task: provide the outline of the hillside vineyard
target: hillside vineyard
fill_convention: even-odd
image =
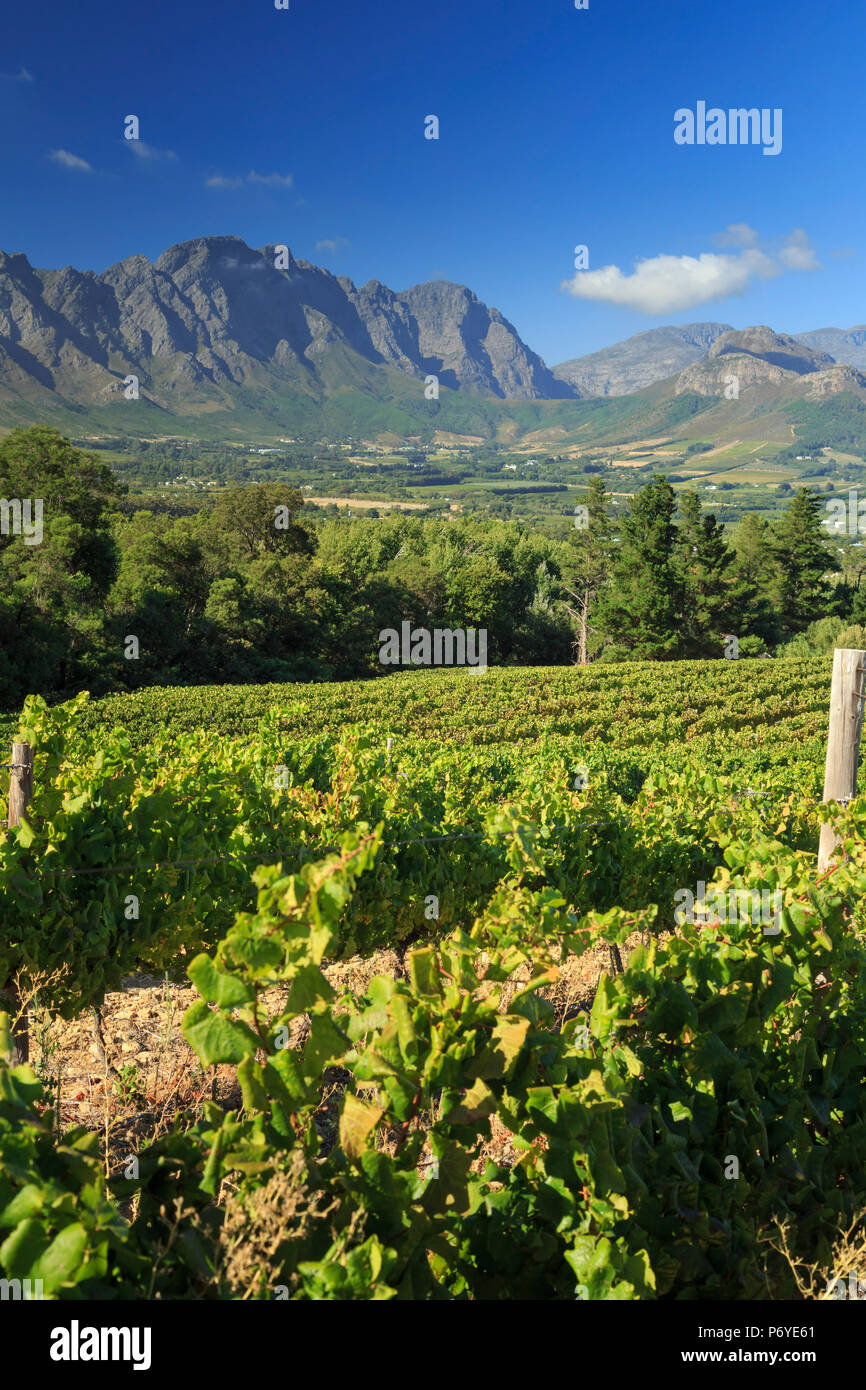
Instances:
[[[310,1341],[307,1313],[251,1305],[561,1303],[580,1350],[626,1381],[688,1364],[809,1364],[827,1384],[853,1322],[822,1305],[866,1299],[866,804],[858,781],[866,706],[866,354],[861,11],[855,4],[720,6],[579,0],[410,7],[399,0],[125,6],[82,0],[39,24],[24,5],[9,8],[0,63],[0,179],[5,168],[0,260],[0,1304],[28,1304],[11,1324],[32,1365],[110,1362],[160,1376],[191,1359],[199,1382],[240,1381]],[[328,1313],[340,1373],[380,1361],[378,1327],[355,1336]],[[450,1376],[466,1360],[442,1340]]]
[[[43,1281],[51,1295],[121,1296],[130,1279],[147,1278],[152,1294],[167,1298],[498,1297],[505,1269],[511,1296],[603,1299],[791,1296],[793,1267],[758,1238],[780,1208],[795,1214],[789,1254],[809,1251],[862,1200],[864,966],[860,917],[866,877],[860,810],[835,811],[848,858],[823,883],[814,877],[814,846],[823,816],[815,762],[829,671],[812,663],[751,662],[710,677],[699,663],[624,666],[615,671],[438,673],[323,690],[151,692],[53,708],[31,698],[20,720],[38,767],[37,814],[0,845],[0,883],[7,908],[1,972],[39,971],[41,1004],[72,1020],[135,972],[163,972],[195,986],[182,1034],[203,1069],[236,1074],[242,1110],[203,1099],[162,1134],[125,1152],[106,1181],[94,1135],[82,1128],[65,1135],[78,1157],[60,1171],[35,1117],[42,1085],[25,1066],[4,1073],[0,1145],[15,1143],[18,1160],[3,1195],[8,1272]],[[302,1194],[308,1217],[268,1252],[223,1259],[227,1233],[255,1232],[261,1203],[283,1203]],[[164,1240],[166,1167],[181,1163],[183,1204],[177,1257],[153,1261]],[[756,897],[775,908],[769,932],[737,905]],[[65,1199],[36,1209],[13,1194],[44,1189]],[[345,1245],[357,1211],[364,1212],[363,1239]],[[365,978],[364,958],[399,964]],[[215,1205],[220,1183],[232,1173],[234,1197]],[[117,1212],[134,1195],[132,1220]]]

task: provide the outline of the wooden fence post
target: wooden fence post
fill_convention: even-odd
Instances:
[[[864,680],[866,676],[866,651],[854,649],[836,649],[834,655],[823,801],[846,802],[856,796],[859,749],[864,710]],[[830,824],[821,826],[818,863],[820,874],[826,870],[840,841]]]
[[[12,752],[8,809],[8,827],[12,828],[27,819],[26,810],[33,795],[33,753],[29,743],[13,743]],[[17,1022],[13,1024],[12,1033],[13,1046],[12,1065],[19,1065],[29,1061],[29,1022],[27,1010],[25,1008]],[[9,981],[5,991],[12,1020],[21,1010],[21,1000],[14,981]]]

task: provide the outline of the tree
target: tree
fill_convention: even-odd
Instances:
[[[669,659],[678,655],[681,643],[680,623],[683,587],[675,556],[676,528],[673,519],[676,507],[676,495],[664,476],[657,475],[635,497],[630,514],[623,520],[621,543],[613,558],[611,582],[601,593],[597,610],[598,627],[609,645],[609,656],[639,659]]]
[[[822,523],[822,507],[818,495],[807,488],[799,488],[784,514],[772,531],[772,550],[777,570],[772,589],[773,604],[779,612],[784,632],[801,633],[813,620],[833,614],[837,605],[828,575],[839,571],[839,560],[830,549]]]
[[[263,553],[298,554],[308,555],[314,553],[314,541],[307,529],[296,520],[304,504],[303,494],[293,487],[265,483],[233,488],[220,495],[212,513],[212,528],[222,536],[230,552],[237,558],[246,561]]]
[[[730,573],[731,581],[729,595],[731,616],[729,625],[732,632],[742,640],[749,638],[758,639],[762,647],[774,646],[781,636],[779,617],[772,604],[770,596],[776,575],[772,530],[768,522],[754,513],[748,513],[740,523],[734,535],[734,558]]]
[[[4,673],[2,688],[4,702],[16,702],[31,690],[71,692],[85,675],[95,689],[105,677],[101,652],[103,608],[117,569],[116,547],[110,529],[111,514],[123,490],[108,467],[91,454],[79,450],[55,430],[43,426],[12,431],[0,444],[0,498],[30,507],[31,524],[41,515],[39,531],[18,529],[13,513],[6,534],[0,533],[0,601],[2,637],[25,624],[29,629],[28,662],[17,671]]]
[[[739,524],[734,534],[734,573],[738,578],[768,589],[775,575],[775,562],[772,543],[772,529],[766,520],[755,513],[748,513]]]
[[[576,521],[586,520],[586,526],[575,526],[570,533],[562,581],[563,605],[578,629],[574,646],[578,665],[586,665],[590,656],[590,639],[594,634],[590,620],[590,613],[609,569],[612,545],[611,526],[606,507],[607,497],[603,480],[599,477],[592,477],[580,506],[587,509],[576,516]]]
[[[680,493],[680,523],[678,528],[677,551],[682,583],[682,655],[694,657],[719,655],[722,638],[732,625],[732,608],[728,572],[735,558],[724,539],[724,526],[717,523],[714,515],[702,516],[700,499],[694,490]]]

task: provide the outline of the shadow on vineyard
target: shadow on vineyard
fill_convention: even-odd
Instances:
[[[831,1275],[856,1266],[866,1194],[866,809],[818,804],[827,671],[810,667],[782,718],[778,693],[798,664],[774,662],[708,673],[703,663],[624,667],[601,680],[595,670],[403,677],[366,687],[320,687],[316,719],[310,692],[272,688],[245,704],[227,691],[219,728],[203,733],[210,691],[151,693],[55,706],[28,699],[15,738],[32,749],[34,788],[27,816],[0,841],[0,979],[9,981],[0,1052],[0,1273],[53,1299],[292,1300],[770,1300],[821,1297]],[[845,852],[820,876],[815,859],[820,824],[832,815]],[[727,907],[739,893],[776,904],[772,925]],[[676,913],[684,895],[715,903],[704,913]],[[477,739],[453,739],[456,710]]]

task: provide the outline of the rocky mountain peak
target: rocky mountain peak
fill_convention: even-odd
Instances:
[[[721,335],[709,349],[708,360],[734,354],[748,354],[780,368],[800,374],[816,371],[833,364],[834,359],[828,354],[809,347],[793,337],[775,332],[767,325],[759,325],[740,330],[731,330]]]
[[[215,398],[222,404],[239,384],[259,382],[262,371],[272,382],[307,380],[310,389],[324,390],[346,370],[362,375],[370,366],[391,368],[416,378],[436,373],[442,385],[482,395],[528,399],[577,394],[554,377],[501,314],[483,304],[467,287],[443,281],[420,285],[398,294],[374,279],[357,291],[351,281],[289,254],[279,270],[273,243],[255,250],[235,235],[196,237],[168,247],[152,264],[143,254],[132,254],[100,274],[73,268],[35,271],[22,253],[0,254],[0,355],[17,343],[19,370],[37,376],[42,386],[82,403],[111,398],[129,372],[152,384],[158,374],[162,390],[204,405]],[[358,358],[355,367],[342,355],[347,349]]]

